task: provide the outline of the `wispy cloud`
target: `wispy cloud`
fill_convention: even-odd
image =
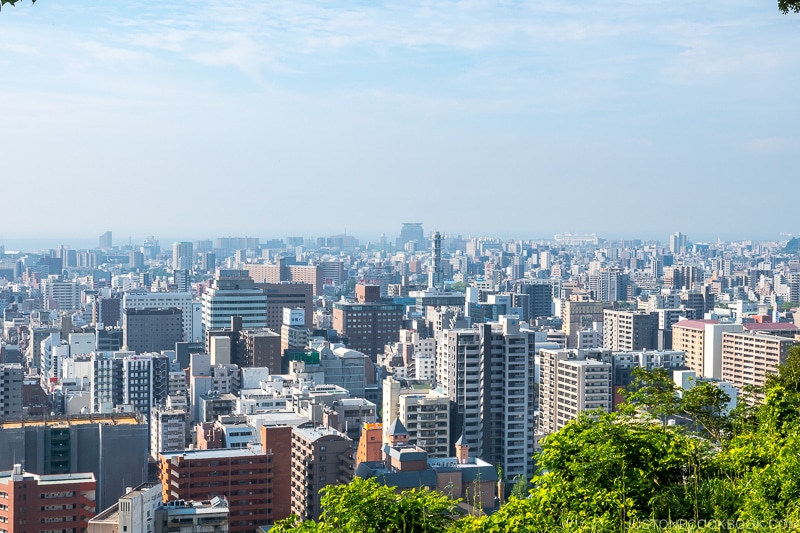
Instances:
[[[800,137],[776,137],[772,138],[755,139],[748,141],[745,145],[746,152],[756,155],[777,155],[800,154]]]

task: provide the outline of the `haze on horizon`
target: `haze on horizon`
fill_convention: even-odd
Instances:
[[[778,238],[781,232],[800,232],[792,201],[800,192],[800,107],[793,104],[800,85],[800,16],[781,16],[774,1],[715,0],[702,5],[686,1],[395,2],[362,3],[177,1],[64,3],[44,0],[4,8],[0,14],[0,113],[3,213],[0,241],[70,235],[91,240],[109,228],[117,242],[147,235],[193,238],[239,235],[273,237],[352,234],[365,241],[384,232],[393,241],[404,221],[422,221],[426,227],[461,234],[549,238],[556,232],[594,233],[607,238],[665,238],[677,229],[696,239]]]

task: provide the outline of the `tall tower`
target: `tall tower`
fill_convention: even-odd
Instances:
[[[437,231],[433,237],[433,245],[432,249],[433,253],[433,270],[429,272],[429,289],[442,289],[443,287],[444,277],[442,265],[442,239],[441,234]]]
[[[175,242],[173,245],[173,269],[176,270],[180,269],[191,270],[193,261],[193,242]]]

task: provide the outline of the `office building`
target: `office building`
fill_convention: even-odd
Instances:
[[[657,348],[658,314],[634,311],[604,310],[603,317],[603,347],[613,351],[627,351],[650,350]]]
[[[303,325],[310,326],[313,322],[313,287],[310,283],[292,282],[284,282],[282,283],[262,283],[255,285],[263,290],[267,298],[267,312],[266,327],[278,331],[283,323],[283,308],[303,309]]]
[[[563,318],[562,329],[566,335],[567,347],[572,348],[577,346],[578,334],[579,331],[591,328],[594,323],[603,321],[603,303],[595,301],[586,301],[568,300],[563,303]]]
[[[123,297],[122,306],[124,310],[164,309],[177,308],[182,311],[183,340],[187,342],[201,342],[204,338],[200,327],[195,328],[193,319],[194,315],[192,294],[188,292],[126,292]]]
[[[246,264],[242,266],[256,283],[274,284],[278,284],[282,282],[295,282],[304,283],[312,285],[313,296],[322,296],[323,286],[323,273],[321,267],[317,265],[288,265],[284,258],[280,258],[277,264],[272,265],[262,264]]]
[[[186,269],[173,269],[173,283],[177,292],[191,292],[191,281],[190,270]]]
[[[106,298],[97,296],[92,303],[92,321],[95,326],[101,325],[106,328],[119,326],[121,321],[122,307],[122,300],[119,298]]]
[[[408,242],[415,242],[420,244],[425,242],[424,232],[422,223],[403,223],[400,234],[396,242],[396,247],[399,249],[403,249]]]
[[[205,331],[224,328],[231,325],[231,317],[238,316],[242,318],[242,329],[257,329],[266,327],[267,297],[262,290],[256,287],[253,281],[245,270],[230,270],[218,269],[212,284],[202,296],[202,323]]]
[[[520,317],[521,320],[527,320],[531,321],[537,318],[553,316],[553,297],[554,285],[552,280],[527,279],[515,282],[514,292],[528,296],[528,301],[527,316]]]
[[[41,475],[23,471],[21,464],[15,464],[10,471],[0,472],[0,530],[12,533],[50,533],[54,531],[76,533],[86,531],[89,519],[96,513],[96,479],[92,473]]]
[[[182,341],[184,334],[182,309],[176,308],[165,308],[163,309],[125,309],[123,316],[123,344],[126,349],[136,353],[157,352],[174,349],[176,343]]]
[[[109,250],[113,248],[113,244],[112,231],[107,231],[99,236],[99,240],[98,247],[104,250]]]
[[[194,255],[192,242],[173,242],[172,259],[172,268],[175,270],[179,269],[192,270]]]
[[[267,367],[271,373],[276,374],[281,373],[281,364],[283,351],[281,345],[282,337],[272,330],[266,329],[260,330],[246,330],[241,333],[241,341],[244,345],[242,367]]]
[[[7,421],[0,424],[0,470],[11,470],[15,462],[25,464],[27,470],[45,475],[58,474],[92,473],[97,481],[97,508],[107,508],[122,495],[125,487],[136,486],[145,481],[147,476],[147,459],[149,452],[148,425],[132,415],[92,415],[88,416],[72,416],[68,419],[52,418],[46,420]]]
[[[377,356],[382,353],[385,345],[399,341],[399,331],[402,327],[402,322],[404,306],[400,304],[378,302],[374,303],[335,302],[333,306],[333,327],[340,335],[349,339],[349,347],[368,355],[373,362],[377,362]]]
[[[23,386],[24,370],[21,364],[4,363],[6,364],[0,364],[0,420],[4,420],[21,418],[24,412],[23,407]]]

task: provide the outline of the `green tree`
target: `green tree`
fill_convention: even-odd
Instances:
[[[783,14],[787,14],[791,11],[796,13],[800,13],[800,0],[779,0],[779,9]]]
[[[271,531],[278,533],[293,531],[313,533],[439,533],[444,531],[453,523],[457,502],[440,493],[424,489],[413,489],[397,493],[394,487],[387,487],[379,484],[374,480],[355,479],[347,485],[332,485],[324,488],[321,503],[323,510],[320,522],[308,521],[298,524],[297,519],[293,518],[278,522]]]
[[[9,4],[13,6],[19,1],[17,0],[0,0],[0,9],[7,4]],[[31,0],[32,5],[37,0]]]
[[[680,410],[696,421],[717,442],[721,442],[725,434],[730,431],[731,423],[727,410],[731,398],[728,394],[714,384],[707,381],[701,381],[691,388],[684,391],[679,404]]]
[[[662,368],[656,368],[652,371],[637,367],[632,370],[633,380],[624,392],[625,402],[621,409],[629,414],[643,411],[666,424],[666,418],[676,414],[680,411],[678,389],[666,369]]]
[[[529,495],[529,491],[532,486],[529,480],[525,479],[521,476],[517,476],[514,480],[514,484],[511,491],[510,495],[518,499],[526,499]]]

